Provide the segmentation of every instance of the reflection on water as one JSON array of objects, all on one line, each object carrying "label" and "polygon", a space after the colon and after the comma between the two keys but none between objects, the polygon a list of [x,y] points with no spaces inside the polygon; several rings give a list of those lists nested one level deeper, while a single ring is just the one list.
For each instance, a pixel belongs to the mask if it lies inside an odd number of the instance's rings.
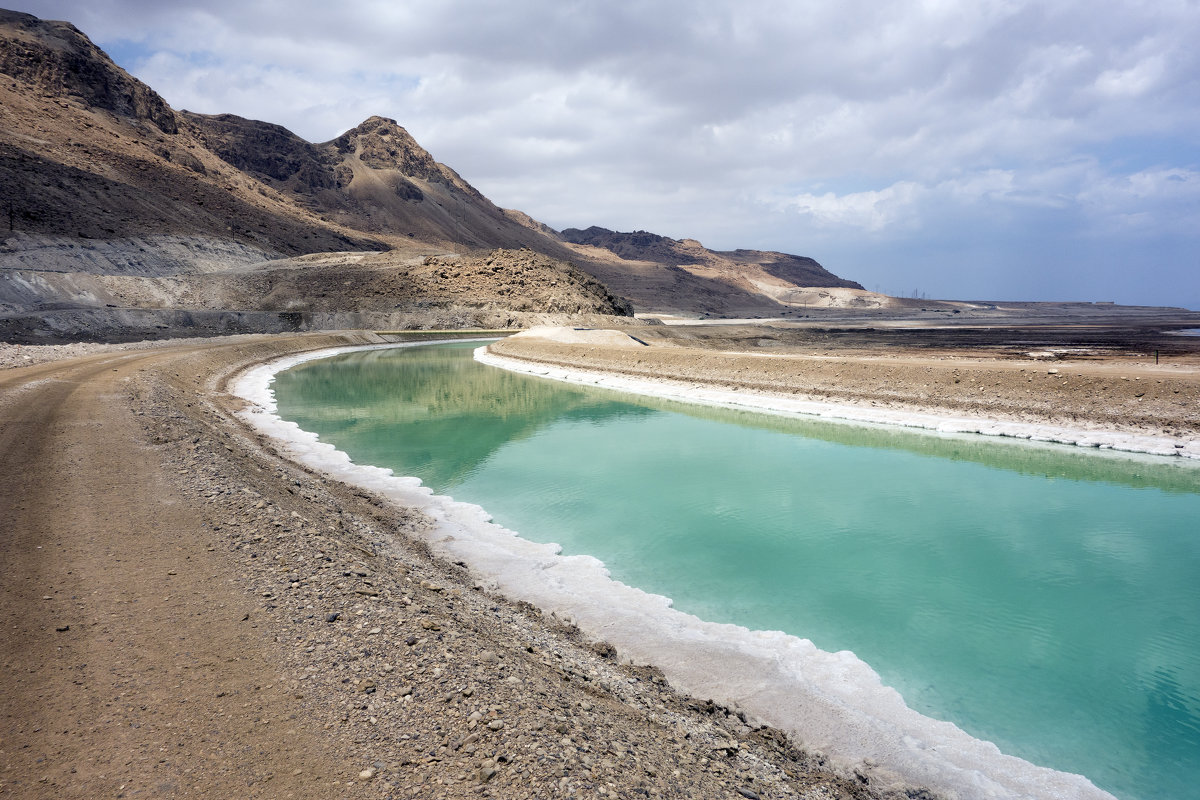
[{"label": "reflection on water", "polygon": [[679,608],[709,619],[804,635],[826,650],[850,649],[870,664],[918,710],[947,719],[1032,761],[1083,774],[1124,798],[1183,797],[1200,778],[1200,471],[1195,464],[906,431],[781,418],[650,401],[520,376],[476,364],[466,345],[363,353],[307,364],[277,376],[279,411],[361,461],[419,476],[435,489],[484,506],[503,524],[531,538],[600,557],[618,580],[672,597]]},{"label": "reflection on water", "polygon": [[[602,420],[610,416],[652,413],[648,410],[576,390],[562,390],[500,370],[481,368],[468,355],[479,343],[462,343],[435,347],[363,351],[340,356],[334,361],[307,362],[278,375],[275,384],[281,416],[297,422],[303,429],[321,433],[323,439],[354,455],[357,462],[380,465],[402,464],[405,474],[413,474],[438,491],[447,491],[503,444],[527,437],[543,425],[563,417]],[[403,436],[391,435],[402,427]]]}]

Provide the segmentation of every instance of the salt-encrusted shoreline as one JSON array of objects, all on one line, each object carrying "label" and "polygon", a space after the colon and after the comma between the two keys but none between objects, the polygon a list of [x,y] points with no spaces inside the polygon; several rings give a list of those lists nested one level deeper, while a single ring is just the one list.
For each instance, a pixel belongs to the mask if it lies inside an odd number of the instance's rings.
[{"label": "salt-encrusted shoreline", "polygon": [[434,494],[414,478],[393,476],[389,470],[352,463],[348,456],[277,416],[269,386],[274,373],[303,361],[369,346],[291,356],[250,370],[236,383],[236,392],[253,404],[243,418],[278,442],[290,456],[312,468],[385,497],[400,506],[419,509],[436,521],[429,543],[442,556],[467,563],[507,597],[526,601],[575,623],[588,635],[612,643],[625,658],[659,667],[675,687],[698,697],[710,697],[785,730],[805,749],[821,752],[847,772],[857,771],[869,776],[873,786],[925,786],[958,797],[1032,798],[1112,798],[1082,777],[1043,768],[1003,754],[992,743],[974,739],[950,723],[929,719],[908,708],[898,693],[882,684],[872,669],[849,652],[825,653],[806,640],[778,632],[751,631],[738,626],[710,623],[673,609],[669,599],[612,581],[602,563],[588,556],[562,556],[557,546],[532,543],[491,522],[483,508]]},{"label": "salt-encrusted shoreline", "polygon": [[709,406],[748,410],[777,415],[815,417],[833,421],[900,426],[943,433],[974,434],[1161,456],[1200,459],[1200,439],[1183,442],[1171,437],[1143,435],[1120,431],[1084,430],[1053,424],[1039,424],[867,406],[822,402],[745,389],[733,390],[691,381],[637,377],[589,369],[564,367],[495,354],[482,347],[475,351],[475,359],[482,363],[522,374],[682,402]]}]

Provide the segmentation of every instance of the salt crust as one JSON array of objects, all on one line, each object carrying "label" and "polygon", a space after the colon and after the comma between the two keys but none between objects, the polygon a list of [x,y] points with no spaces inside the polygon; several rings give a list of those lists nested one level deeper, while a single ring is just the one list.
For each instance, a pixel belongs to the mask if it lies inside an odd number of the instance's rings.
[{"label": "salt crust", "polygon": [[697,383],[665,379],[638,378],[592,370],[570,369],[496,355],[479,347],[474,358],[481,363],[524,374],[572,383],[702,405],[754,411],[776,415],[805,417],[864,424],[898,426],[951,434],[977,434],[1151,455],[1200,459],[1200,439],[1180,443],[1178,439],[1113,431],[1074,429],[1062,426],[1005,421],[819,402],[748,390],[738,391],[716,388]]},{"label": "salt crust", "polygon": [[[776,631],[754,631],[738,626],[708,622],[674,609],[670,600],[612,580],[602,562],[590,556],[562,556],[559,545],[533,543],[494,523],[482,507],[435,494],[415,477],[395,477],[390,469],[354,464],[346,454],[278,416],[271,384],[276,373],[300,363],[345,352],[433,344],[424,342],[334,349],[291,356],[251,368],[237,379],[233,392],[250,402],[241,417],[277,442],[292,458],[334,478],[388,498],[399,506],[418,508],[435,520],[428,542],[441,556],[466,562],[487,586],[511,598],[527,601],[577,625],[586,635],[610,642],[626,660],[657,665],[675,688],[700,698],[711,698],[788,732],[800,747],[825,754],[834,766],[847,773],[856,769],[869,776],[874,788],[925,786],[951,798],[994,798],[998,800],[1116,800],[1085,778],[1037,766],[1000,752],[994,744],[973,738],[950,723],[934,720],[909,709],[897,691],[881,684],[878,674],[849,651],[830,653],[819,650],[810,641]],[[504,359],[505,365],[549,377],[550,370]],[[475,357],[484,363],[500,361],[479,348]],[[598,383],[596,373],[574,382]]]}]

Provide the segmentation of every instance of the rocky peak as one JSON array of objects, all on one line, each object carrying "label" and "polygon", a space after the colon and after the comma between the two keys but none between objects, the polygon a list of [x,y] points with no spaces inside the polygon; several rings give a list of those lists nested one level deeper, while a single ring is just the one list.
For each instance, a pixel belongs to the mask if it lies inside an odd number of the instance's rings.
[{"label": "rocky peak", "polygon": [[69,23],[41,20],[31,15],[0,9],[0,72],[56,97],[76,98],[86,105],[109,111],[117,115],[150,122],[162,132],[172,134],[177,132],[176,114],[159,95],[119,67],[85,35]]},{"label": "rocky peak", "polygon": [[440,183],[453,182],[447,170],[437,163],[427,151],[423,149],[409,133],[394,120],[378,116],[373,116],[331,142],[340,153],[357,153],[359,160],[369,167],[376,169],[394,169],[409,177]]},{"label": "rocky peak", "polygon": [[592,226],[586,229],[566,228],[559,233],[560,237],[567,242],[605,248],[626,260],[650,260],[676,265],[695,262],[696,258],[692,252],[685,252],[676,240],[642,230],[626,233],[613,231],[599,226]]}]

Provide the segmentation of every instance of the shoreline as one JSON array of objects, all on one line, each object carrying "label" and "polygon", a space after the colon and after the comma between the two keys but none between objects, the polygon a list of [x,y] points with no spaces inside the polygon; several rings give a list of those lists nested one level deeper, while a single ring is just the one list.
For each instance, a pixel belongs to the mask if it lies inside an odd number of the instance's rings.
[{"label": "shoreline", "polygon": [[1200,435],[1185,440],[1177,436],[1150,435],[1142,430],[1121,430],[1093,425],[1067,426],[1051,419],[1033,421],[951,413],[951,409],[934,406],[912,407],[902,403],[889,408],[869,399],[859,403],[820,400],[781,391],[771,391],[725,376],[679,379],[666,373],[656,376],[617,370],[592,358],[601,348],[575,349],[568,364],[558,353],[544,357],[537,349],[551,341],[529,338],[522,340],[523,353],[496,352],[489,346],[476,352],[476,361],[521,374],[693,404],[736,409],[782,416],[806,417],[850,424],[884,425],[945,434],[968,434],[1169,458],[1179,458],[1190,464],[1200,460]]},{"label": "shoreline", "polygon": [[[383,496],[400,506],[419,508],[437,522],[430,543],[437,553],[491,576],[487,586],[509,597],[528,602],[579,627],[587,636],[614,644],[624,659],[656,665],[677,689],[694,696],[709,696],[786,731],[804,747],[822,752],[844,774],[862,774],[876,787],[928,786],[969,796],[983,791],[994,797],[1112,798],[1081,777],[1036,766],[999,752],[993,744],[970,737],[952,724],[930,719],[911,711],[895,691],[882,685],[872,669],[849,653],[824,653],[798,637],[707,622],[671,609],[669,600],[612,581],[600,561],[586,556],[562,557],[554,545],[535,544],[491,523],[483,508],[434,494],[414,478],[393,476],[389,470],[353,464],[346,455],[275,416],[268,388],[271,374],[301,361],[326,356],[325,352],[274,361],[241,374],[236,392],[259,408],[243,413],[262,433],[281,442],[286,452],[311,468]],[[717,679],[712,674],[739,676],[735,681]]]}]

